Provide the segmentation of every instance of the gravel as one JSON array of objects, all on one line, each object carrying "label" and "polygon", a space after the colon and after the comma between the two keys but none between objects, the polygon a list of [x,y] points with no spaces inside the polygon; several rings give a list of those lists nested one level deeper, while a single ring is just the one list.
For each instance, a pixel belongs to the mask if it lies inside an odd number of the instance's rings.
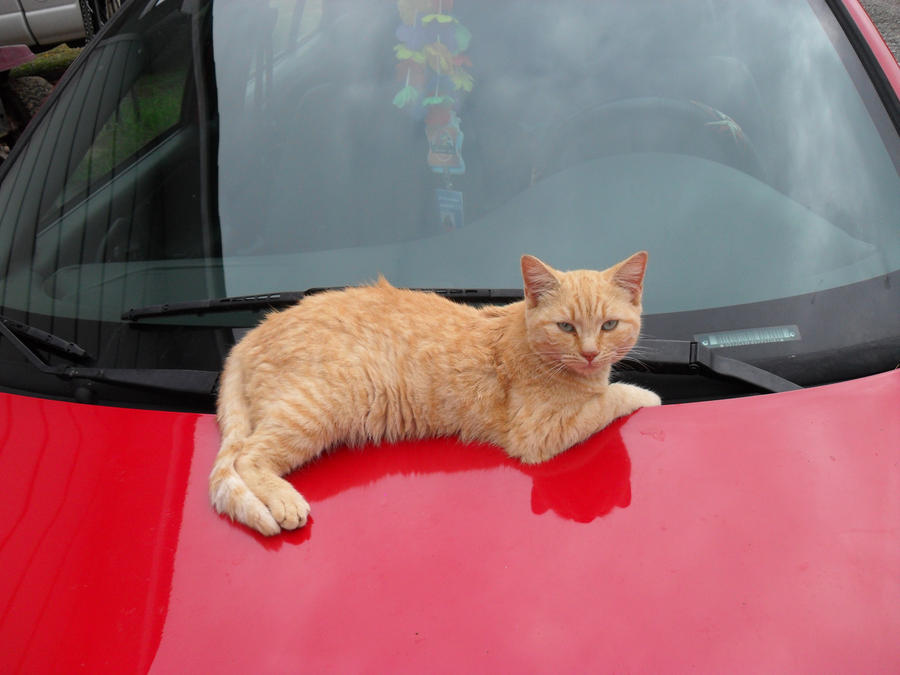
[{"label": "gravel", "polygon": [[861,3],[879,30],[896,58],[900,61],[900,0],[861,0]]}]

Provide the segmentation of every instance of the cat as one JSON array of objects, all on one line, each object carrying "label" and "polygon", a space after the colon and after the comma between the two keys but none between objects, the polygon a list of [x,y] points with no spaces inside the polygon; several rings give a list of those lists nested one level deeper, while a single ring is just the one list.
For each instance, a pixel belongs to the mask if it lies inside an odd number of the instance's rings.
[{"label": "cat", "polygon": [[210,500],[216,510],[268,536],[306,525],[309,503],[282,477],[335,445],[443,436],[492,443],[524,463],[541,463],[582,441],[614,420],[641,407],[660,405],[660,398],[651,391],[625,383],[609,383],[611,365],[627,355],[638,340],[647,252],[641,251],[604,271],[558,271],[531,255],[520,258],[525,299],[508,305],[477,307],[458,304],[432,293],[394,288],[381,276],[376,284],[314,294],[285,311],[270,314],[233,347],[225,362],[216,408],[222,441],[209,481]]}]

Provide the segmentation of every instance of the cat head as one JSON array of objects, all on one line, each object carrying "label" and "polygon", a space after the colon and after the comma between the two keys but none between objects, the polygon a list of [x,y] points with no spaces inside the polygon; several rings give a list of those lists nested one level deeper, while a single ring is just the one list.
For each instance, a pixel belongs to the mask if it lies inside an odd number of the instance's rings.
[{"label": "cat head", "polygon": [[637,342],[641,325],[641,302],[644,277],[648,254],[642,251],[603,271],[577,270],[564,272],[556,270],[533,256],[525,255],[521,260],[525,296],[527,332],[531,349],[555,369],[566,370],[581,377],[607,377],[611,364],[622,359]]}]

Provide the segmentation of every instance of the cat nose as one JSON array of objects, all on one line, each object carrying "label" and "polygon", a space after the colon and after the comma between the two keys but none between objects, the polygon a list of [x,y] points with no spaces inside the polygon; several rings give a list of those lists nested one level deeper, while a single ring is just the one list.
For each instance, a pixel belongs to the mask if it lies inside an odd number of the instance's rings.
[{"label": "cat nose", "polygon": [[586,359],[588,363],[591,363],[596,356],[600,353],[596,351],[582,351],[582,356]]}]

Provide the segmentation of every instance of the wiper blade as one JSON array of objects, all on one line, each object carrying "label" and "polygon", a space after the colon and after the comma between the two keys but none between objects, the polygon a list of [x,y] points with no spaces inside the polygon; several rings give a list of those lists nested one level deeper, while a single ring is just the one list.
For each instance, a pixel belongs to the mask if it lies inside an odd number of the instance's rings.
[{"label": "wiper blade", "polygon": [[733,379],[755,386],[764,391],[771,392],[781,392],[801,389],[801,386],[766,370],[740,360],[722,355],[695,341],[646,339],[639,342],[635,351],[640,362],[645,364],[652,370],[670,371],[682,368],[688,371],[699,371]]},{"label": "wiper blade", "polygon": [[[132,321],[152,317],[191,314],[199,315],[239,311],[282,308],[292,305],[307,296],[330,290],[339,290],[344,287],[316,287],[301,291],[292,291],[263,294],[164,303],[129,309],[122,314],[122,319]],[[523,291],[519,289],[478,289],[456,288],[416,288],[415,290],[431,292],[460,303],[486,303],[497,304],[516,301],[523,299]]]},{"label": "wiper blade", "polygon": [[156,304],[129,309],[122,314],[121,319],[133,321],[143,318],[184,314],[202,314],[284,307],[294,304],[317,289],[306,291],[279,292],[257,295],[238,296]]},{"label": "wiper blade", "polygon": [[416,288],[415,290],[434,293],[455,301],[465,303],[496,303],[513,302],[524,299],[523,289],[499,289],[495,288],[479,289],[451,288]]},{"label": "wiper blade", "polygon": [[[75,343],[24,323],[0,315],[0,326],[15,334],[40,344],[41,347],[50,350],[67,357],[71,360],[82,360],[91,358],[87,351]],[[6,331],[2,331],[5,336]]]},{"label": "wiper blade", "polygon": [[4,336],[38,371],[65,379],[83,379],[125,386],[164,390],[173,392],[191,394],[211,394],[215,393],[219,372],[173,369],[139,369],[105,368],[67,365],[59,366],[52,366],[43,361],[36,353],[17,336],[17,332],[39,341],[45,346],[74,358],[88,358],[87,352],[77,345],[33,327],[0,317],[0,335]]}]

